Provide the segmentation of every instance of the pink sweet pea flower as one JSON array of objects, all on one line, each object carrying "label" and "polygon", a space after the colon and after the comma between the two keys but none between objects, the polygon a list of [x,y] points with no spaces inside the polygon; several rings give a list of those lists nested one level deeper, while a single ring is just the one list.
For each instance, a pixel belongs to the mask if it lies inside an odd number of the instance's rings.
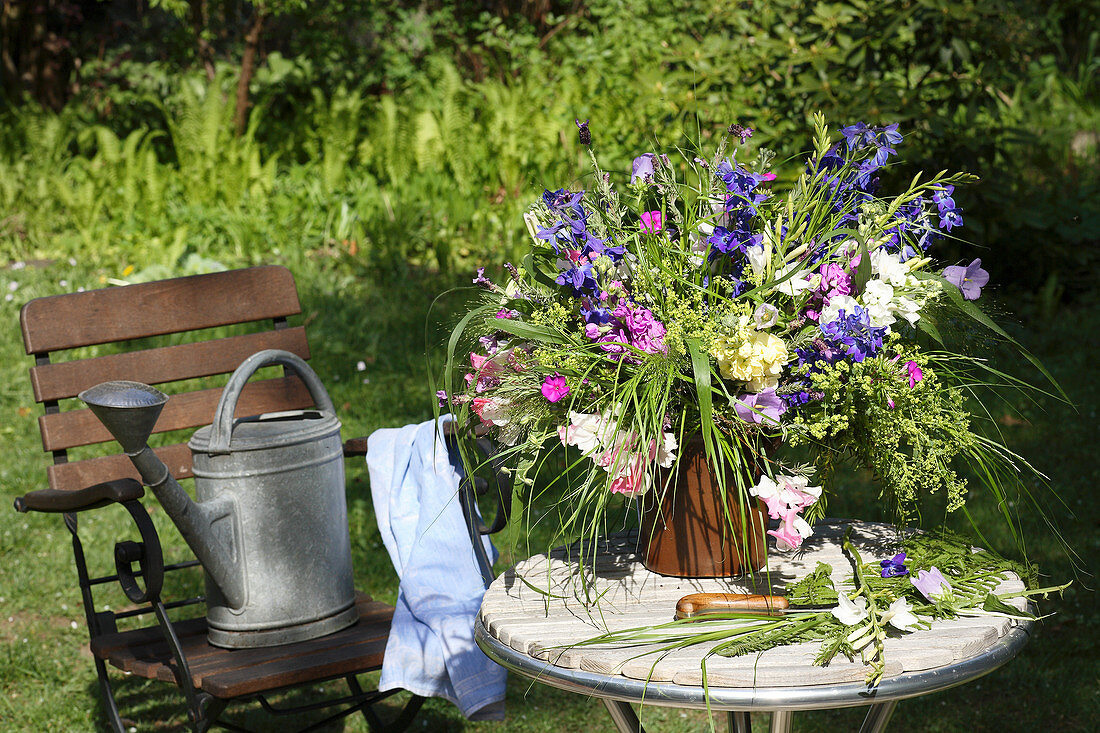
[{"label": "pink sweet pea flower", "polygon": [[641,221],[640,228],[644,231],[655,232],[660,231],[663,227],[662,213],[659,211],[653,211],[651,212],[645,212],[641,214]]},{"label": "pink sweet pea flower", "polygon": [[547,376],[544,381],[541,387],[541,393],[550,403],[556,403],[566,396],[570,391],[565,378],[556,373],[552,376]]}]

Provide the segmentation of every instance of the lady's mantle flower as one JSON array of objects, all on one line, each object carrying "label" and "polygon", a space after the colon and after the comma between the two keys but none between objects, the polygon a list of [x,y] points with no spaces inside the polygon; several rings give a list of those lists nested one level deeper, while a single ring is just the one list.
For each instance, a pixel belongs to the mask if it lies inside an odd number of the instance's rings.
[{"label": "lady's mantle flower", "polygon": [[[711,353],[717,360],[723,378],[746,382],[750,392],[762,392],[767,389],[776,389],[783,367],[790,359],[785,342],[777,336],[763,331],[740,329],[738,336],[718,338]],[[745,325],[749,322],[746,316]]]},{"label": "lady's mantle flower", "polygon": [[649,212],[643,212],[640,217],[640,227],[642,231],[655,232],[660,231],[663,226],[662,213],[659,211],[653,211]]},{"label": "lady's mantle flower", "polygon": [[541,393],[550,403],[556,403],[566,396],[570,391],[565,379],[559,374],[555,373],[554,375],[546,377],[541,387]]},{"label": "lady's mantle flower", "polygon": [[905,631],[912,630],[920,625],[920,621],[912,612],[912,606],[902,597],[895,600],[889,607],[880,617],[881,622],[888,623],[898,629]]},{"label": "lady's mantle flower", "polygon": [[952,587],[937,568],[933,566],[928,570],[922,570],[918,571],[916,578],[911,580],[912,584],[924,597],[933,602],[938,601],[951,592]]},{"label": "lady's mantle flower", "polygon": [[981,258],[973,260],[968,266],[948,266],[943,272],[943,277],[949,282],[959,288],[965,300],[975,300],[981,295],[981,289],[989,283],[989,273],[981,268]]},{"label": "lady's mantle flower", "polygon": [[889,559],[880,561],[881,571],[881,577],[886,578],[891,578],[906,575],[910,572],[904,564],[906,558],[906,553],[902,552]]},{"label": "lady's mantle flower", "polygon": [[846,626],[852,626],[859,623],[868,617],[867,602],[864,597],[860,596],[853,601],[844,593],[840,593],[837,598],[838,602],[838,606],[831,611],[832,615],[839,621]]}]

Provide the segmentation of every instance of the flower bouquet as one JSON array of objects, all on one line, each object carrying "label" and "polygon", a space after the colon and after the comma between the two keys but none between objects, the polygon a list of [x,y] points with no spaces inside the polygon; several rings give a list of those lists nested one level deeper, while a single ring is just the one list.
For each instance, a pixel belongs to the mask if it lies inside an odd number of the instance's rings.
[{"label": "flower bouquet", "polygon": [[[616,497],[649,497],[657,503],[683,488],[676,471],[693,445],[711,467],[727,535],[747,544],[746,506],[763,502],[777,549],[799,548],[830,498],[829,470],[843,457],[869,467],[881,484],[884,507],[898,522],[911,517],[931,494],[944,493],[948,511],[963,506],[968,486],[952,466],[966,462],[1001,500],[1023,461],[974,427],[977,385],[1015,383],[979,359],[946,349],[939,325],[960,315],[1006,339],[1010,338],[973,304],[989,280],[979,261],[937,269],[928,254],[935,242],[964,224],[952,193],[968,174],[917,176],[900,195],[882,192],[878,175],[903,139],[896,126],[850,125],[834,136],[820,116],[815,119],[814,147],[796,180],[781,192],[774,190],[771,152],[745,153],[752,130],[733,125],[709,158],[645,153],[634,159],[629,181],[604,172],[592,151],[588,123],[578,124],[595,171],[586,190],[546,190],[524,215],[532,247],[519,266],[506,265],[507,281],[496,284],[477,271],[485,298],[463,316],[450,338],[446,387],[439,395],[463,423],[480,423],[493,435],[512,464],[517,485],[529,484],[549,455],[567,449],[559,502],[562,536],[597,535]],[[799,464],[788,463],[773,453],[776,443],[801,448]]]}]

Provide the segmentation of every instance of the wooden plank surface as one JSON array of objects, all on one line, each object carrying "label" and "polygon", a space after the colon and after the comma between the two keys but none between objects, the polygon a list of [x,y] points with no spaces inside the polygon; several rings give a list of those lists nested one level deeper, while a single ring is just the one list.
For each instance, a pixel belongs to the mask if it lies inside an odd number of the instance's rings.
[{"label": "wooden plank surface", "polygon": [[[499,577],[485,595],[480,617],[489,635],[514,650],[562,667],[628,678],[691,685],[702,685],[701,657],[717,642],[659,655],[659,644],[576,646],[579,642],[604,633],[672,621],[677,600],[694,592],[766,593],[770,583],[774,593],[783,593],[786,586],[812,572],[820,561],[830,565],[837,588],[850,587],[851,564],[839,546],[846,523],[823,521],[798,553],[771,553],[768,572],[737,580],[672,578],[650,573],[640,564],[636,532],[601,541],[594,554],[582,555],[576,547],[530,558]],[[859,660],[835,659],[825,668],[812,665],[821,645],[812,643],[777,647],[762,653],[731,657],[713,656],[706,659],[709,686],[745,687],[796,686],[863,681],[869,669]],[[935,622],[932,629],[894,635],[887,639],[885,677],[942,667],[978,655],[1010,630],[1015,622],[1001,617],[978,617]],[[899,533],[889,525],[857,523],[853,538],[865,562],[890,558],[898,551]],[[588,596],[599,595],[599,604],[586,601],[585,588],[577,576],[577,560],[581,560],[589,579]],[[1000,585],[999,592],[1022,590],[1023,584],[1013,577]],[[1022,609],[1025,601],[1016,599],[1014,605]]]},{"label": "wooden plank surface", "polygon": [[[231,698],[378,668],[381,664],[394,608],[360,593],[356,602],[360,617],[355,625],[326,636],[286,645],[232,650],[211,646],[206,639],[206,618],[191,619],[173,624],[190,667],[193,685],[218,697]],[[94,655],[117,668],[143,678],[174,682],[175,663],[160,628],[154,626],[104,635],[92,641],[91,648]]]},{"label": "wooden plank surface", "polygon": [[[127,477],[141,480],[140,475],[129,459],[122,453],[83,460],[47,466],[47,476],[49,488],[60,490],[78,490],[97,483]],[[191,453],[186,443],[178,443],[172,445],[155,448],[154,452],[167,466],[172,476],[179,480],[192,477]]]},{"label": "wooden plank surface", "polygon": [[[278,411],[306,408],[314,404],[306,386],[295,376],[249,381],[242,390],[237,403],[235,415],[240,417]],[[51,451],[96,444],[113,440],[112,436],[88,408],[43,415],[38,418],[44,450]],[[171,395],[156,424],[155,433],[200,427],[211,423],[224,389],[217,388]]]},{"label": "wooden plank surface", "polygon": [[47,364],[31,368],[30,377],[36,402],[72,398],[84,390],[103,382],[119,379],[154,384],[158,384],[233,372],[248,356],[265,349],[283,349],[308,360],[310,355],[303,326],[210,340],[103,356],[95,358]]},{"label": "wooden plank surface", "polygon": [[37,354],[78,347],[216,327],[223,325],[296,315],[301,310],[293,278],[289,270],[280,266],[265,266],[39,298],[25,304],[20,315],[26,353]]}]

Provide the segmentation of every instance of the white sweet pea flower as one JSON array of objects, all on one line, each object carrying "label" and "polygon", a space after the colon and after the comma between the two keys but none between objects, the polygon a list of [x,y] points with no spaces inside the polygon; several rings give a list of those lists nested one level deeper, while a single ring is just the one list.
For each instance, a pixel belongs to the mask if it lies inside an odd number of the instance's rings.
[{"label": "white sweet pea flower", "polygon": [[856,625],[868,617],[867,604],[866,599],[861,596],[856,598],[854,602],[843,592],[838,595],[838,606],[831,611],[832,615],[837,618],[840,622],[846,626]]},{"label": "white sweet pea flower", "polygon": [[881,615],[881,621],[886,622],[900,630],[906,631],[910,631],[918,628],[920,623],[917,617],[911,612],[912,606],[902,597],[894,601],[887,610]]}]

